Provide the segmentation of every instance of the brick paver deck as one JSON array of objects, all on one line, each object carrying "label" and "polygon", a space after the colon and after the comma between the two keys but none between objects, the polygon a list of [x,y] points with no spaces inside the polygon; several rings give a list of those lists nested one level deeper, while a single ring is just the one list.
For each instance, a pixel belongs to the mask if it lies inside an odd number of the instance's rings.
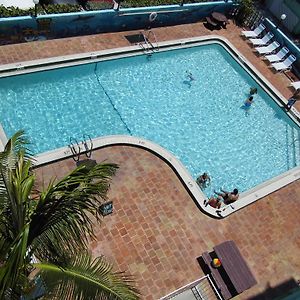
[{"label": "brick paver deck", "polygon": [[[273,287],[285,281],[292,279],[298,280],[300,267],[299,257],[300,249],[300,205],[299,207],[300,183],[296,182],[283,189],[264,198],[223,220],[216,220],[203,214],[197,207],[170,167],[157,157],[147,151],[128,146],[114,146],[95,151],[92,157],[99,162],[105,160],[119,164],[120,168],[113,182],[109,196],[114,202],[114,213],[104,218],[102,226],[96,226],[97,240],[90,243],[95,256],[104,254],[122,270],[127,270],[136,276],[138,285],[143,295],[142,299],[156,299],[202,276],[203,274],[196,260],[201,253],[226,240],[234,239],[259,283],[236,299],[249,299],[269,286]],[[50,175],[60,177],[75,166],[74,160],[70,159],[37,169],[39,181],[48,180]],[[262,297],[254,299],[274,299],[269,293],[267,298]]]},{"label": "brick paver deck", "polygon": [[[135,275],[138,286],[142,293],[142,299],[156,299],[204,275],[195,260],[201,253],[226,240],[233,239],[246,259],[258,282],[255,286],[235,299],[273,299],[285,291],[285,287],[296,286],[295,281],[299,280],[300,263],[299,259],[300,249],[300,206],[298,205],[300,192],[300,181],[296,182],[264,198],[223,220],[215,220],[203,214],[197,207],[171,168],[159,158],[147,151],[129,146],[113,146],[94,151],[93,158],[99,162],[105,159],[119,164],[120,168],[113,182],[109,196],[114,202],[115,213],[104,218],[102,226],[96,226],[97,240],[91,242],[90,246],[95,255],[105,254],[121,270],[126,270]],[[0,63],[5,63],[75,53],[91,51],[114,47],[128,46],[128,42],[123,36],[130,33],[116,33],[14,45],[0,47]],[[288,79],[285,75],[273,73],[262,60],[256,57],[251,49],[239,35],[240,29],[231,23],[226,30],[210,32],[200,23],[194,24],[154,29],[159,41],[211,34],[219,34],[229,39],[285,97],[291,96],[293,91],[288,88]],[[36,169],[40,185],[53,176],[61,177],[75,166],[74,160],[68,159]]]}]

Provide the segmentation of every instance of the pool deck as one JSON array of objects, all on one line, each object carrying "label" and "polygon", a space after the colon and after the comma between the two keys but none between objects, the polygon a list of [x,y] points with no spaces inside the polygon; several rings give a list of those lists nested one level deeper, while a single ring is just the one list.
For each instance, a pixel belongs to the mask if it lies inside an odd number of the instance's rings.
[{"label": "pool deck", "polygon": [[[291,288],[298,288],[296,283],[300,278],[300,220],[299,216],[300,184],[299,180],[243,209],[225,219],[217,220],[207,216],[200,211],[176,175],[166,163],[148,151],[129,146],[113,146],[94,151],[92,157],[99,162],[103,160],[117,163],[121,166],[113,181],[109,197],[114,203],[114,214],[105,217],[102,226],[95,227],[97,240],[91,242],[90,247],[95,255],[105,255],[114,262],[119,270],[126,270],[135,276],[143,299],[157,299],[182,286],[202,276],[203,273],[196,260],[204,251],[211,250],[213,246],[226,240],[234,240],[248,263],[259,284],[234,299],[273,299],[277,296],[281,296]],[[134,31],[63,39],[4,46],[0,46],[0,64],[58,56],[128,46],[128,42],[124,36],[138,32]],[[253,52],[250,46],[239,35],[241,29],[232,24],[219,31],[209,31],[200,23],[153,29],[159,41],[170,40],[212,34],[218,34],[226,38],[287,98],[293,94],[293,90],[288,88],[289,80],[284,74],[275,73],[258,57]],[[66,159],[37,169],[38,185],[46,183],[54,176],[60,178],[76,166],[72,159]],[[300,102],[296,104],[300,111]]]}]

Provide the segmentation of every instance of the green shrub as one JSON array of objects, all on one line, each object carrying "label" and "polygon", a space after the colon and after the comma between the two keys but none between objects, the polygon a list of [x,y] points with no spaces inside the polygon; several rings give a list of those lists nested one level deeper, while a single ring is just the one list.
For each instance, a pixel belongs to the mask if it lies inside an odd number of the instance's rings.
[{"label": "green shrub", "polygon": [[245,18],[252,14],[254,10],[253,0],[241,0],[240,2],[239,0],[240,6],[240,12],[243,16]]},{"label": "green shrub", "polygon": [[21,9],[14,7],[5,7],[2,5],[0,5],[0,17],[8,17],[23,16],[30,15],[34,13],[34,9],[26,9],[28,10]]},{"label": "green shrub", "polygon": [[[37,14],[50,14],[61,13],[76,12],[81,11],[82,7],[78,5],[60,4],[52,4],[46,5],[51,0],[43,0],[39,2],[44,3],[43,7],[40,5],[37,6]],[[119,0],[122,8],[139,7],[155,6],[166,5],[179,5],[183,0],[127,0],[125,1]],[[24,10],[14,7],[5,7],[2,5],[0,5],[0,18],[20,16],[33,15],[35,10],[34,8]],[[112,9],[112,4],[107,2],[88,2],[89,11],[90,10]],[[185,0],[184,2],[185,4],[190,3],[209,2],[209,0]],[[252,2],[252,0],[245,0],[241,2]]]},{"label": "green shrub", "polygon": [[111,9],[113,8],[113,4],[108,2],[88,2],[89,9],[92,10],[98,10]]},{"label": "green shrub", "polygon": [[[125,0],[125,1],[121,3],[121,7],[127,7],[125,8],[136,7],[144,7],[151,6],[170,5],[177,5],[181,3],[183,1],[179,0]],[[192,0],[185,0],[184,2],[185,4],[190,3],[209,2],[209,0],[200,0],[196,1]]]},{"label": "green shrub", "polygon": [[45,6],[45,9],[47,14],[64,13],[73,12],[77,12],[81,10],[81,6],[77,5],[63,4],[52,4],[54,5],[49,5]]},{"label": "green shrub", "polygon": [[239,0],[241,1],[237,1],[239,5],[239,10],[237,15],[235,19],[238,24],[241,25],[247,24],[247,22],[255,12],[256,10],[252,0]]},{"label": "green shrub", "polygon": [[[59,4],[55,4],[53,5],[49,5],[45,7],[45,11],[39,4],[37,7],[37,14],[42,15],[47,14],[64,13],[73,12],[77,12],[81,10],[81,7],[78,5],[71,5],[65,4],[57,5]],[[35,8],[25,9],[21,9],[14,7],[5,7],[2,5],[0,5],[0,18],[12,17],[23,16],[34,15],[35,13]]]}]

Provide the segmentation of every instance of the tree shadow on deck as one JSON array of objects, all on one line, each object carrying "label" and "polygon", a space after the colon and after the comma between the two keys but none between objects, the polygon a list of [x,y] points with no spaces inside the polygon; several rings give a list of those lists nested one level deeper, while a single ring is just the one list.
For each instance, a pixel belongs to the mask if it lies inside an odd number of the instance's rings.
[{"label": "tree shadow on deck", "polygon": [[261,293],[255,296],[248,298],[248,300],[295,300],[300,299],[300,288],[298,284],[295,280],[295,279],[291,278],[291,279],[284,282],[274,287],[270,286],[269,282],[268,282],[264,292]]}]

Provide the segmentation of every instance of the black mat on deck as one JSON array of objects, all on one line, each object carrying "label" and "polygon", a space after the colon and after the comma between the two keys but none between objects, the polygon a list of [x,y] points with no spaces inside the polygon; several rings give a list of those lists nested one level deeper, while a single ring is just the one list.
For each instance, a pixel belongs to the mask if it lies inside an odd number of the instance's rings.
[{"label": "black mat on deck", "polygon": [[135,34],[131,35],[128,35],[124,37],[132,44],[135,44],[140,42],[144,42],[144,38],[142,34]]}]

